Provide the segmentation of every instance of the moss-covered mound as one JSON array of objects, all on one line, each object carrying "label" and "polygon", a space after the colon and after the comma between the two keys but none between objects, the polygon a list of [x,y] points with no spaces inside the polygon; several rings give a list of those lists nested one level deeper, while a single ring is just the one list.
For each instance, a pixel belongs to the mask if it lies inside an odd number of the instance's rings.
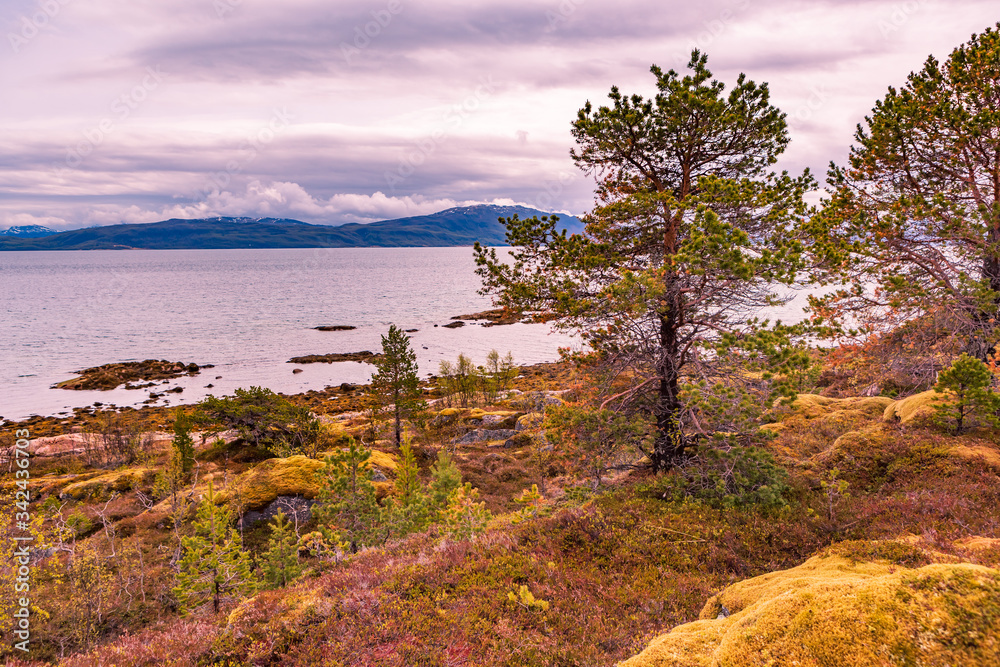
[{"label": "moss-covered mound", "polygon": [[897,421],[903,424],[909,423],[921,418],[928,417],[934,413],[934,404],[943,397],[933,389],[890,403],[884,410],[883,417],[884,421]]},{"label": "moss-covered mound", "polygon": [[157,470],[145,466],[141,467],[120,469],[69,484],[61,489],[61,494],[76,499],[94,498],[98,499],[110,496],[112,492],[123,492],[138,488],[145,484],[151,484]]},{"label": "moss-covered mound", "polygon": [[112,363],[86,369],[76,372],[80,376],[55,384],[56,388],[75,390],[112,390],[121,385],[139,381],[153,381],[173,378],[188,374],[194,375],[199,373],[200,367],[195,363],[172,362],[160,360],[147,360],[140,362]]},{"label": "moss-covered mound", "polygon": [[885,397],[856,397],[839,399],[812,394],[800,394],[790,406],[776,404],[770,415],[775,423],[764,424],[761,428],[781,437],[772,446],[772,451],[780,456],[795,460],[806,459],[827,449],[832,442],[845,433],[856,430],[881,419],[886,407],[892,403],[892,399]]},{"label": "moss-covered mound", "polygon": [[624,667],[682,667],[790,665],[812,666],[927,665],[974,666],[1000,664],[1000,570],[966,563],[937,563],[909,568],[926,560],[914,546],[892,543],[848,550],[832,549],[792,569],[770,573],[735,584],[708,601],[698,621],[682,625],[654,640],[642,653],[620,664]]},{"label": "moss-covered mound", "polygon": [[[265,460],[241,475],[231,489],[227,489],[219,494],[220,500],[229,501],[242,510],[257,509],[265,506],[273,501],[279,496],[300,496],[311,499],[316,498],[320,491],[321,481],[319,473],[324,465],[323,459],[315,459],[300,455],[286,458],[276,458]],[[368,464],[379,469],[384,473],[392,474],[398,466],[397,458],[389,453],[374,450]],[[382,493],[386,493],[389,484],[385,482],[377,482],[376,487]]]}]

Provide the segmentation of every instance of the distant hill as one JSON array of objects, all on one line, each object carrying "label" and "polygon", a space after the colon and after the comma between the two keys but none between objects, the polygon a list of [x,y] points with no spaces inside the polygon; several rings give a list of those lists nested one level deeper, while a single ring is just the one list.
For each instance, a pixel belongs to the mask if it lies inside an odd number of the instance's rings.
[{"label": "distant hill", "polygon": [[[311,224],[295,220],[270,218],[238,218],[226,217],[190,220],[176,219],[144,224],[124,224],[73,230],[36,238],[10,235],[0,236],[0,250],[156,249],[306,248],[313,247],[413,247],[467,246],[479,242],[489,245],[504,245],[506,229],[497,219],[517,215],[523,218],[550,214],[520,206],[477,205],[450,209],[433,214],[364,224],[353,223],[336,226]],[[560,226],[571,233],[583,231],[582,221],[572,216],[560,216]]]},{"label": "distant hill", "polygon": [[4,236],[22,238],[36,238],[54,235],[58,233],[56,231],[43,226],[35,225],[27,225],[23,226],[13,226],[1,232],[0,236]]}]

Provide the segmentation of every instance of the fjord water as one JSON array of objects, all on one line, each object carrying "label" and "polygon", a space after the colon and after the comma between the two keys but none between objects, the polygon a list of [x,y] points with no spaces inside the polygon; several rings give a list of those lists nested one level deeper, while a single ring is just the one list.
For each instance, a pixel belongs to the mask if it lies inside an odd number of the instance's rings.
[{"label": "fjord water", "polygon": [[[80,369],[108,363],[149,359],[215,364],[214,368],[156,386],[152,392],[182,386],[183,393],[170,393],[157,404],[193,403],[210,393],[223,396],[238,387],[263,386],[288,394],[345,382],[368,382],[373,366],[356,362],[298,365],[285,363],[293,356],[378,349],[389,324],[419,331],[410,334],[422,375],[434,373],[441,359],[454,360],[461,351],[482,364],[489,350],[510,351],[519,365],[556,360],[558,347],[573,344],[571,339],[541,324],[445,329],[452,316],[489,309],[490,299],[476,294],[479,284],[470,247],[451,248],[250,249],[244,250],[142,250],[0,253],[0,331],[0,416],[17,420],[32,414],[51,415],[96,402],[121,406],[141,404],[151,390],[71,391],[50,388]],[[354,331],[320,332],[311,327],[340,324],[357,326]]]}]

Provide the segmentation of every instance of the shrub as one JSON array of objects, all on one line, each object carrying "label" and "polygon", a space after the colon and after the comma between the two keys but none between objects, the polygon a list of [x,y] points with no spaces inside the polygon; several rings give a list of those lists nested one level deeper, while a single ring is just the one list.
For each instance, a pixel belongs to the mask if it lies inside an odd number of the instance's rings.
[{"label": "shrub", "polygon": [[221,423],[227,428],[236,430],[240,438],[247,444],[266,450],[275,456],[284,458],[299,453],[313,453],[320,434],[320,422],[304,407],[298,406],[268,389],[259,387],[236,389],[234,396],[220,398],[209,396],[199,404],[205,418]]},{"label": "shrub", "polygon": [[789,489],[787,472],[777,464],[769,453],[753,447],[733,447],[729,449],[702,448],[678,467],[679,490],[684,494],[707,502],[714,507],[729,508],[750,505],[757,505],[771,510],[786,505],[783,495]]}]

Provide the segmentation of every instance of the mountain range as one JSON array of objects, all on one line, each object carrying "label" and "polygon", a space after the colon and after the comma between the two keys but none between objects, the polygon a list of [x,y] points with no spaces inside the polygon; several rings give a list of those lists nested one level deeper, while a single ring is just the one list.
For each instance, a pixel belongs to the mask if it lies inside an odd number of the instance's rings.
[{"label": "mountain range", "polygon": [[[7,231],[0,235],[0,250],[167,249],[298,248],[325,247],[419,247],[465,246],[478,242],[488,245],[505,245],[505,227],[498,220],[516,215],[522,218],[552,214],[521,206],[476,205],[448,209],[433,214],[367,223],[352,223],[335,226],[311,224],[296,220],[272,218],[221,217],[205,219],[172,219],[154,223],[113,225],[80,229],[42,235]],[[559,228],[572,233],[582,233],[583,223],[574,216],[559,216]]]}]

